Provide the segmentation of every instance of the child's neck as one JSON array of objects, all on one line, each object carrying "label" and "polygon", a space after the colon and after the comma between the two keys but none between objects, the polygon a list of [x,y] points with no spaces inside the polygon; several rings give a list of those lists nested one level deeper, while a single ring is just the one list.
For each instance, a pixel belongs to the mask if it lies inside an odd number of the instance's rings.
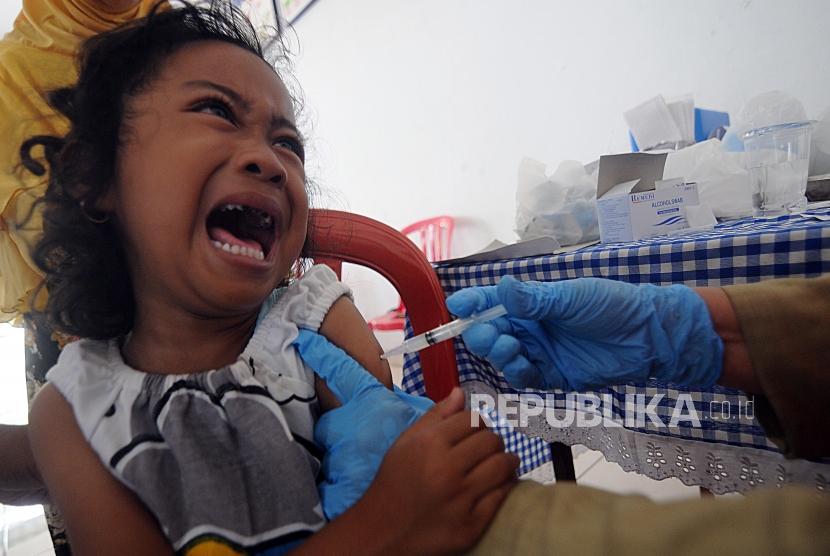
[{"label": "child's neck", "polygon": [[129,366],[142,371],[161,374],[179,374],[199,372],[219,368],[234,362],[245,347],[255,327],[257,315],[228,317],[223,319],[209,319],[185,315],[174,316],[169,315],[164,319],[152,319],[142,318],[139,311],[134,328],[122,348],[122,356]]}]

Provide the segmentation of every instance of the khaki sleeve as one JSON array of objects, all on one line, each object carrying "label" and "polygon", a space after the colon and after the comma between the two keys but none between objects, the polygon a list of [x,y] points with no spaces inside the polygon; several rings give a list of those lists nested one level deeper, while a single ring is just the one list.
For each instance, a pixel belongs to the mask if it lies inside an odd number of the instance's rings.
[{"label": "khaki sleeve", "polygon": [[809,490],[795,487],[762,491],[744,497],[695,499],[659,504],[641,496],[621,495],[572,484],[544,486],[528,481],[521,481],[509,495],[481,540],[471,552],[475,556],[508,554],[537,555],[620,555],[665,554],[697,556],[719,554],[756,556],[762,554],[791,555],[830,555],[830,529],[827,525],[830,514],[830,498]]},{"label": "khaki sleeve", "polygon": [[734,308],[744,336],[754,371],[762,387],[765,399],[759,400],[757,416],[772,439],[780,443],[789,457],[813,458],[830,456],[830,329],[830,274],[816,279],[798,279],[772,280],[754,284],[723,287]]}]

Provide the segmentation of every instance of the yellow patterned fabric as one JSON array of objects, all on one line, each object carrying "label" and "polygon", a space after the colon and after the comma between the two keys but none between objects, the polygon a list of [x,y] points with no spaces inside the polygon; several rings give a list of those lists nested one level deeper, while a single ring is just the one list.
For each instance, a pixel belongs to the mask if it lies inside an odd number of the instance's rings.
[{"label": "yellow patterned fabric", "polygon": [[[158,0],[140,0],[131,8],[117,12],[102,11],[92,0],[23,0],[22,9],[14,23],[13,29],[0,40],[0,322],[15,321],[28,309],[30,297],[41,280],[30,257],[30,250],[37,240],[42,230],[41,216],[34,209],[36,200],[44,191],[46,180],[32,175],[21,167],[19,154],[21,142],[34,135],[44,134],[62,136],[67,132],[67,122],[49,107],[43,95],[50,90],[73,83],[76,78],[74,55],[80,43],[85,39],[147,14]],[[44,302],[43,295],[37,301]]]}]

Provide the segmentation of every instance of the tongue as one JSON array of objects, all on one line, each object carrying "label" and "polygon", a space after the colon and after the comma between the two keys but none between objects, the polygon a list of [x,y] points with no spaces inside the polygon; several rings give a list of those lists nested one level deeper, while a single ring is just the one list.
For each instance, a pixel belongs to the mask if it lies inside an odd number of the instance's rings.
[{"label": "tongue", "polygon": [[259,250],[264,252],[264,250],[258,241],[241,239],[237,237],[225,229],[218,227],[212,227],[208,229],[209,237],[213,240],[232,245],[230,246],[237,245],[247,247]]}]

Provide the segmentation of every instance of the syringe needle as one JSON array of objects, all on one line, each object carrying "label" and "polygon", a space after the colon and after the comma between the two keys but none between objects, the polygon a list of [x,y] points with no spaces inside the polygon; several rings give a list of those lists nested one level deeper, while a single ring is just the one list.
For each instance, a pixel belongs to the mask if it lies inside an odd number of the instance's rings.
[{"label": "syringe needle", "polygon": [[410,353],[419,351],[437,343],[450,339],[459,335],[474,324],[488,321],[505,315],[508,311],[500,304],[465,318],[457,319],[411,338],[407,339],[400,345],[383,353],[380,359],[387,359],[394,355]]}]

